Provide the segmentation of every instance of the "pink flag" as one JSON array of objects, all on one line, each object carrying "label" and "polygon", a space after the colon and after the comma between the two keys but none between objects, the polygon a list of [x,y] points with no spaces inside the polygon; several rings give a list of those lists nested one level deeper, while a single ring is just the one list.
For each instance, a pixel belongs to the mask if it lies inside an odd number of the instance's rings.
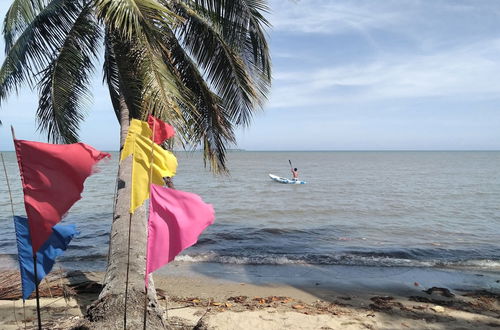
[{"label": "pink flag", "polygon": [[153,272],[171,261],[183,250],[195,244],[199,236],[203,230],[214,222],[215,214],[212,205],[204,203],[200,196],[192,193],[167,188],[152,184],[151,186],[148,228],[148,235],[146,269],[146,287],[147,285],[147,275]]},{"label": "pink flag", "polygon": [[74,203],[80,199],[84,182],[93,172],[93,166],[103,158],[111,156],[107,153],[101,152],[84,143],[66,144],[52,144],[21,140],[15,140],[15,147],[21,174],[25,205],[31,236],[33,252],[37,251],[52,234],[52,227],[57,224]]}]

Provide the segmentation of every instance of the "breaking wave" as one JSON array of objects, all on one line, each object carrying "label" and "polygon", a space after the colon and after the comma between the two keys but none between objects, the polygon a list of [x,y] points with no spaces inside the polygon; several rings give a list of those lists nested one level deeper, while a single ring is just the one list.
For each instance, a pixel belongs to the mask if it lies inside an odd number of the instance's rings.
[{"label": "breaking wave", "polygon": [[373,255],[374,256],[344,255],[329,256],[323,255],[306,255],[302,256],[288,255],[263,255],[243,256],[221,255],[214,253],[207,253],[195,255],[188,254],[177,256],[175,260],[179,262],[195,263],[206,262],[228,264],[253,265],[286,265],[295,264],[328,265],[366,266],[383,267],[432,267],[455,268],[463,268],[493,270],[500,270],[500,260],[484,259],[447,261],[437,259],[421,260]]}]

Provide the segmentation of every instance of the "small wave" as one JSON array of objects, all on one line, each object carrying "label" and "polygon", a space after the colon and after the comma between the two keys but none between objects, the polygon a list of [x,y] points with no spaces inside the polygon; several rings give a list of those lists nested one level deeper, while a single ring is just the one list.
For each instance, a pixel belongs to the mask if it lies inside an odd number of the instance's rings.
[{"label": "small wave", "polygon": [[254,257],[227,256],[212,255],[206,254],[208,255],[195,255],[197,256],[183,255],[178,256],[174,259],[177,261],[194,263],[201,262],[210,262],[228,264],[247,264],[252,265],[263,264],[283,265],[288,264],[306,264],[306,262],[299,260],[292,260],[286,257],[266,257],[262,258]]},{"label": "small wave", "polygon": [[269,228],[229,228],[212,232],[208,235],[213,238],[213,240],[217,242],[226,241],[268,241],[276,238],[283,239],[299,238],[303,239],[306,237],[310,239],[317,236],[322,235],[326,232],[330,232],[335,236],[335,232],[329,229],[322,228],[302,229],[267,227]]},{"label": "small wave", "polygon": [[297,234],[299,235],[304,234],[308,234],[311,232],[309,231],[301,230],[297,229],[277,228],[265,228],[254,231],[254,234],[260,234],[262,233],[275,235],[292,234]]},{"label": "small wave", "polygon": [[438,260],[419,260],[403,258],[395,258],[380,256],[339,255],[335,256],[315,255],[307,255],[302,257],[291,255],[265,255],[243,256],[219,255],[215,253],[206,253],[208,254],[188,255],[181,255],[176,257],[175,261],[191,263],[208,262],[227,264],[254,265],[284,265],[299,264],[332,265],[364,266],[383,267],[433,267],[456,268],[493,269],[500,269],[500,260],[481,259],[473,260],[448,261]]}]

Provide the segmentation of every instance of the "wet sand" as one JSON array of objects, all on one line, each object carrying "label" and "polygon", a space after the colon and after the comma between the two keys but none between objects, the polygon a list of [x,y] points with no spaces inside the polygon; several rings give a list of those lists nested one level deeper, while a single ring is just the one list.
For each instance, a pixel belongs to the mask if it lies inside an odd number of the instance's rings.
[{"label": "wet sand", "polygon": [[[166,315],[172,325],[185,329],[202,323],[209,329],[419,329],[500,329],[500,316],[499,273],[468,272],[455,270],[419,269],[381,269],[370,267],[366,269],[334,267],[328,270],[319,270],[312,266],[277,266],[269,267],[245,266],[245,271],[236,265],[195,265],[173,263],[154,276],[160,302],[166,309]],[[72,272],[65,281],[75,284],[82,283],[92,292],[72,296],[66,300],[62,297],[42,298],[42,318],[47,327],[53,329],[67,329],[82,320],[87,305],[96,298],[103,273]],[[24,327],[22,302],[18,300],[0,300],[0,329],[16,329]],[[33,327],[36,321],[34,311],[35,301],[31,298],[26,304],[28,326]]]}]

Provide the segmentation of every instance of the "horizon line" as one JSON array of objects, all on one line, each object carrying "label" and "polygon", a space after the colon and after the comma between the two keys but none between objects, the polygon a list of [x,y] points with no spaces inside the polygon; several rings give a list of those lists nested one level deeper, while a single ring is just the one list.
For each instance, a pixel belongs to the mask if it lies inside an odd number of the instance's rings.
[{"label": "horizon line", "polygon": [[[232,149],[227,149],[226,152],[496,152],[500,151],[500,147],[499,149],[243,149],[236,148]],[[201,152],[204,151],[200,149],[194,150],[175,150],[174,148],[173,152]],[[121,150],[103,149],[101,151],[118,152]],[[0,152],[13,152],[16,150],[12,149],[13,150],[0,150]]]}]

